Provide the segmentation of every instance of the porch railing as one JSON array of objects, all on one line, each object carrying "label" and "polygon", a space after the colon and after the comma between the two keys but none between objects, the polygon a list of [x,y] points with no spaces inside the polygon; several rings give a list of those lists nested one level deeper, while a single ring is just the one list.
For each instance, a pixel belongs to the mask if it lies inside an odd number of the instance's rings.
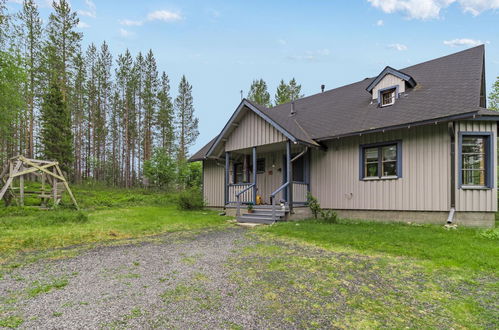
[{"label": "porch railing", "polygon": [[270,195],[270,197],[272,201],[272,221],[276,222],[276,201],[275,203],[276,198],[275,198],[277,194],[283,190],[289,185],[289,181],[282,185]]},{"label": "porch railing", "polygon": [[293,203],[304,204],[306,204],[308,200],[307,199],[307,195],[309,188],[308,189],[308,184],[303,182],[293,182],[292,188],[293,190]]},{"label": "porch railing", "polygon": [[237,203],[237,194],[238,194],[242,192],[244,193],[240,195],[240,201],[243,203],[255,202],[253,200],[253,196],[252,192],[249,188],[250,188],[255,184],[251,183],[242,183],[238,184],[229,184],[228,189],[228,199],[227,203],[232,204]]},{"label": "porch railing", "polygon": [[[245,199],[244,200],[244,202],[250,202],[254,203],[253,198],[253,190],[255,189],[256,185],[257,184],[252,183],[247,187],[236,193],[236,199],[237,207],[236,216],[240,216],[240,214],[241,198]],[[249,195],[250,197],[247,196]]]}]

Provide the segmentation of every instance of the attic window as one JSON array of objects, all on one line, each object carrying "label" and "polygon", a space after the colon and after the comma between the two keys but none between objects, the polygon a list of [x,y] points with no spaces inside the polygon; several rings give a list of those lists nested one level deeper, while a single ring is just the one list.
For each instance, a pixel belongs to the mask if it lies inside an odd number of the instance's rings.
[{"label": "attic window", "polygon": [[395,103],[396,92],[396,88],[392,88],[380,92],[380,104],[382,107],[391,105]]}]

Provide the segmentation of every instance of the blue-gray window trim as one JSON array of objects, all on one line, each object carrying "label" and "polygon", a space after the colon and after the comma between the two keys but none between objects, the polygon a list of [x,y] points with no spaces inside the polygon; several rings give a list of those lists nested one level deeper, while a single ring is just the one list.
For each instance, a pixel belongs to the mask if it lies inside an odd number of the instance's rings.
[{"label": "blue-gray window trim", "polygon": [[[378,105],[384,107],[386,107],[381,105],[381,94],[384,92],[388,90],[395,89],[395,99],[398,99],[399,95],[399,85],[395,85],[391,86],[381,89],[378,90]],[[388,105],[385,106],[387,106],[394,105],[392,104]]]},{"label": "blue-gray window trim", "polygon": [[[396,140],[394,141],[390,141],[377,143],[367,144],[361,144],[359,147],[359,180],[365,180],[364,174],[365,166],[364,156],[365,156],[364,150],[367,148],[381,147],[389,145],[397,145],[397,179],[402,177],[402,140]],[[381,167],[382,166],[378,165],[378,174],[380,174],[379,171],[381,171]],[[382,158],[381,155],[378,160],[378,164],[381,162]],[[379,180],[383,178],[382,176],[378,176]]]},{"label": "blue-gray window trim", "polygon": [[[485,180],[486,184],[485,187],[492,189],[494,186],[494,146],[494,140],[492,132],[459,132],[458,151],[458,186],[460,189],[464,186],[468,189],[473,189],[475,186],[463,185],[462,182],[462,144],[463,136],[475,136],[486,137],[485,156],[486,157]],[[476,186],[478,189],[484,187]]]}]

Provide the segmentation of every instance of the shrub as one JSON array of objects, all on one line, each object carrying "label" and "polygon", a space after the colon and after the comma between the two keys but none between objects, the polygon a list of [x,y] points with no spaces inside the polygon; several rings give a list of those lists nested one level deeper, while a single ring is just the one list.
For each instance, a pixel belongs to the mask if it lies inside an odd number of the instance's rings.
[{"label": "shrub", "polygon": [[317,199],[309,192],[308,191],[307,196],[308,205],[315,219],[317,219],[321,212],[321,207]]},{"label": "shrub", "polygon": [[332,210],[327,210],[323,209],[322,211],[321,209],[321,220],[326,223],[334,224],[338,222],[338,217],[336,212]]},{"label": "shrub", "polygon": [[177,198],[177,205],[179,209],[184,210],[198,210],[204,208],[204,202],[202,194],[200,189],[196,188],[190,188],[180,192]]}]

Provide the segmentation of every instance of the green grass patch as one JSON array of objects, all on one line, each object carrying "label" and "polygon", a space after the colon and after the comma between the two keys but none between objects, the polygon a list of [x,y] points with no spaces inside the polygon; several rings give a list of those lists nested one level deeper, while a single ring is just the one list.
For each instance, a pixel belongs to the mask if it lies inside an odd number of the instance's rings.
[{"label": "green grass patch", "polygon": [[446,230],[442,226],[428,225],[384,224],[372,222],[344,222],[337,224],[328,224],[312,221],[303,221],[298,223],[294,222],[281,223],[270,227],[259,228],[259,230],[279,237],[296,239],[328,249],[335,250],[347,249],[367,254],[380,253],[396,256],[415,258],[420,260],[427,261],[438,267],[450,267],[464,270],[494,272],[499,268],[499,245],[497,240],[493,238],[494,234],[485,230],[460,227],[456,230]]},{"label": "green grass patch", "polygon": [[16,328],[20,326],[24,321],[24,319],[18,316],[7,316],[9,317],[1,318],[0,319],[0,327],[11,328]]},{"label": "green grass patch", "polygon": [[36,281],[32,283],[31,287],[27,289],[27,295],[31,298],[35,297],[41,294],[47,293],[53,290],[54,289],[61,289],[65,287],[70,282],[66,279],[64,278],[61,278],[57,279],[53,279],[51,282],[47,283],[43,283],[39,281]]},{"label": "green grass patch", "polygon": [[214,211],[207,210],[185,211],[178,210],[174,203],[175,195],[143,190],[130,190],[101,188],[75,187],[74,193],[83,211],[79,211],[68,209],[63,204],[59,209],[48,211],[16,207],[0,207],[0,264],[13,259],[20,253],[24,252],[41,251],[90,243],[96,243],[114,240],[144,237],[168,232],[189,231],[226,226],[226,218],[220,216]]}]

